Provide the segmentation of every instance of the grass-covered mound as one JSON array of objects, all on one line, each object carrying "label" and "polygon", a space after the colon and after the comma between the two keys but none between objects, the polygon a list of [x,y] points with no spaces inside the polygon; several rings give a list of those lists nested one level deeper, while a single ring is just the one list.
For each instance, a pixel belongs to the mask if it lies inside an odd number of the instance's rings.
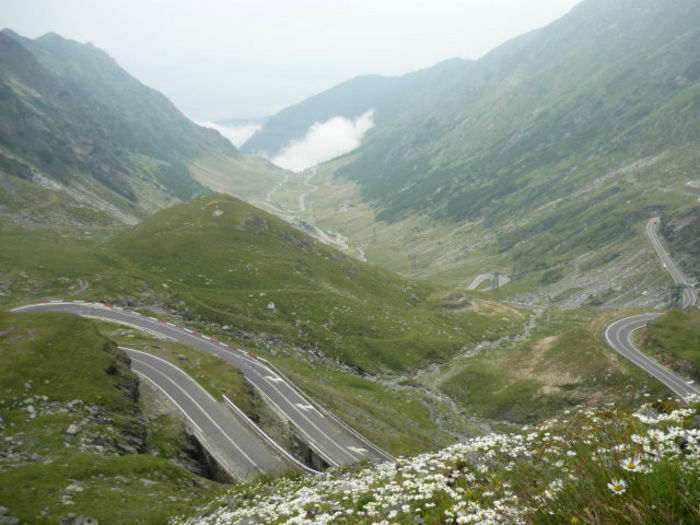
[{"label": "grass-covered mound", "polygon": [[234,490],[218,510],[204,517],[183,519],[187,524],[267,523],[409,524],[470,523],[635,523],[698,523],[700,493],[700,436],[698,404],[684,405],[669,400],[643,405],[635,414],[609,406],[595,409],[583,409],[512,434],[493,434],[454,445],[437,452],[377,465],[329,471],[323,477],[286,479],[242,486]]},{"label": "grass-covered mound", "polygon": [[131,229],[124,230],[104,247],[129,275],[147,280],[163,300],[173,306],[184,305],[196,316],[258,334],[266,334],[306,348],[317,348],[325,355],[369,371],[388,370],[399,371],[445,359],[466,345],[481,339],[504,335],[517,327],[522,316],[512,309],[465,297],[456,309],[439,289],[425,282],[408,280],[386,270],[360,262],[322,244],[271,215],[229,196],[213,195],[196,199],[160,212]]},{"label": "grass-covered mound", "polygon": [[401,371],[444,360],[473,342],[516,333],[523,318],[519,312],[502,305],[462,294],[457,308],[444,290],[426,282],[405,279],[389,271],[360,262],[322,244],[271,215],[229,196],[211,195],[163,210],[136,226],[119,232],[95,230],[91,232],[26,228],[0,221],[0,305],[14,305],[48,298],[67,297],[133,305],[149,305],[167,309],[191,321],[206,320],[273,344],[284,344],[309,349],[367,371]]}]

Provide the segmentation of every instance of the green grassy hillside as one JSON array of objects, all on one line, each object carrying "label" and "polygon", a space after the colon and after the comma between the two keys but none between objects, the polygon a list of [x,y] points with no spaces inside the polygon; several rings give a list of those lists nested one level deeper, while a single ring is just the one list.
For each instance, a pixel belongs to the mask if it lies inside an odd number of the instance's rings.
[{"label": "green grassy hillside", "polygon": [[613,399],[620,405],[628,406],[644,395],[658,397],[668,392],[663,385],[610,349],[600,335],[608,322],[620,316],[622,312],[602,313],[587,309],[552,309],[539,319],[529,338],[523,341],[503,344],[468,357],[459,357],[432,374],[421,377],[420,381],[438,388],[452,397],[456,402],[483,417],[521,423],[537,422],[580,404],[597,403],[606,398]]},{"label": "green grassy hillside", "polygon": [[288,343],[315,349],[324,355],[367,371],[404,370],[446,358],[473,341],[505,334],[514,329],[520,316],[516,311],[465,297],[458,309],[444,300],[441,290],[425,282],[407,280],[380,268],[361,263],[321,244],[269,214],[230,197],[217,195],[202,198],[162,211],[133,228],[121,233],[105,245],[105,249],[160,285],[160,295],[176,309],[182,300],[192,314],[253,333],[281,337]]},{"label": "green grassy hillside", "polygon": [[[672,226],[663,229],[670,239],[677,227],[675,256],[693,272],[698,222],[695,210],[700,190],[686,183],[697,179],[699,127],[700,9],[690,0],[669,3],[658,0],[611,2],[586,0],[552,25],[512,40],[467,67],[444,78],[439,89],[427,90],[367,133],[359,150],[319,168],[311,183],[321,188],[308,196],[308,221],[346,235],[352,245],[362,249],[369,260],[407,274],[412,254],[417,254],[415,275],[465,288],[477,274],[497,271],[513,279],[504,293],[527,300],[544,294],[564,304],[664,304],[666,280],[654,265],[653,252],[640,254],[644,222],[658,213]],[[651,287],[654,293],[645,299],[640,293]],[[638,290],[634,282],[650,281]]]},{"label": "green grassy hillside", "polygon": [[128,368],[128,359],[114,344],[100,334],[92,322],[70,315],[53,313],[15,314],[0,312],[0,383],[4,386],[0,405],[0,504],[23,523],[56,523],[71,513],[96,519],[101,523],[129,524],[140,523],[165,523],[169,517],[206,502],[226,488],[196,475],[169,459],[183,453],[178,447],[185,438],[163,415],[157,420],[144,417],[144,404],[139,400],[138,379]]},{"label": "green grassy hillside", "polygon": [[671,4],[658,0],[611,2],[587,0],[552,25],[504,44],[452,79],[452,90],[446,101],[443,93],[425,96],[418,107],[407,108],[390,122],[373,130],[355,160],[340,172],[361,182],[368,199],[378,200],[384,211],[379,216],[393,221],[412,210],[429,210],[434,216],[456,221],[479,218],[496,221],[503,216],[511,217],[569,195],[581,188],[586,168],[604,162],[649,156],[671,147],[698,142],[698,48],[700,11],[697,3],[687,0]]},{"label": "green grassy hillside", "polygon": [[[230,197],[211,195],[158,213],[134,229],[30,227],[0,219],[0,305],[5,307],[52,298],[87,299],[148,308],[148,314],[165,317],[263,355],[294,376],[295,380],[325,405],[396,454],[413,453],[445,445],[453,439],[451,434],[472,434],[480,427],[452,408],[448,401],[417,389],[396,390],[361,374],[372,372],[400,373],[441,361],[484,338],[491,339],[518,332],[523,319],[521,313],[490,300],[452,293],[428,283],[408,280],[381,269],[347,257],[315,241],[276,218]],[[36,208],[32,215],[51,213],[65,204],[57,197],[52,203],[51,192],[27,193]],[[196,367],[190,371],[209,389],[211,378]],[[166,351],[167,344],[155,349],[145,342],[147,351]],[[26,214],[18,200],[14,213]],[[209,371],[219,367],[201,364]],[[118,339],[133,344],[138,339]]]},{"label": "green grassy hillside", "polygon": [[700,310],[696,308],[689,308],[684,310],[676,310],[668,313],[648,324],[638,336],[643,348],[649,352],[658,360],[687,377],[696,381],[700,381]]},{"label": "green grassy hillside", "polygon": [[[452,291],[423,281],[406,279],[375,266],[357,261],[317,242],[273,216],[227,195],[209,195],[163,210],[134,227],[120,230],[98,229],[90,231],[32,229],[0,221],[0,240],[6,248],[0,255],[0,305],[7,306],[57,297],[92,300],[146,308],[148,314],[166,318],[259,353],[286,371],[306,391],[384,447],[397,454],[419,452],[449,443],[452,438],[482,431],[484,426],[472,416],[494,421],[537,421],[567,407],[621,391],[661,393],[664,389],[610,352],[599,338],[602,320],[588,326],[596,311],[549,314],[526,338],[511,339],[524,332],[528,314],[492,300],[482,292]],[[476,353],[479,343],[490,341],[495,343]]]}]

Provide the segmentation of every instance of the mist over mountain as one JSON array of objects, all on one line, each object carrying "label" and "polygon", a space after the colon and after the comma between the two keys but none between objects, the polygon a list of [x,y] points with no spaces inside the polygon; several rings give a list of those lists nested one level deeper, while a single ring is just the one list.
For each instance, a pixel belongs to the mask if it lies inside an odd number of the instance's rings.
[{"label": "mist over mountain", "polygon": [[234,146],[239,147],[245,143],[253,134],[262,128],[262,123],[241,121],[242,122],[228,122],[224,123],[204,121],[199,121],[198,124],[204,127],[216,130],[223,136],[231,142]]},{"label": "mist over mountain", "polygon": [[375,111],[373,117],[375,123],[383,122],[425,94],[442,92],[442,85],[456,73],[469,67],[470,62],[462,59],[451,59],[426,69],[396,77],[373,75],[357,77],[287,108],[266,120],[262,128],[251,137],[241,148],[242,153],[259,154],[269,158],[275,157],[292,142],[301,140],[313,124],[326,122],[335,117],[354,119],[371,110]]},{"label": "mist over mountain", "polygon": [[353,119],[336,116],[324,122],[317,122],[312,125],[303,137],[293,140],[272,159],[273,164],[295,172],[299,172],[352,151],[359,146],[365,133],[374,126],[374,110],[371,109]]}]

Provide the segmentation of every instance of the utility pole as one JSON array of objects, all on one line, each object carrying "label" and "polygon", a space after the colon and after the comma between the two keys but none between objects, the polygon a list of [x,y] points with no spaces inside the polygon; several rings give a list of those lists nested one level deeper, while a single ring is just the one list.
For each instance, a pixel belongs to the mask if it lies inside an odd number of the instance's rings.
[{"label": "utility pole", "polygon": [[373,227],[372,230],[371,240],[370,243],[375,245],[377,236],[376,235],[376,227]]},{"label": "utility pole", "polygon": [[411,272],[414,273],[417,271],[417,258],[416,254],[411,254]]}]

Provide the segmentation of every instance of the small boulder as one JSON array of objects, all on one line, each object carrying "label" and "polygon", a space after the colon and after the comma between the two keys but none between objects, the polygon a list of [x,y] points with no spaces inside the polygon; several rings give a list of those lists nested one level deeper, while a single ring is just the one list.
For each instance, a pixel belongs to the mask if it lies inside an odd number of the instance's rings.
[{"label": "small boulder", "polygon": [[61,525],[73,525],[77,516],[73,513],[68,513],[67,515],[63,517],[60,521]]},{"label": "small boulder", "polygon": [[98,520],[94,518],[82,515],[77,517],[75,521],[74,520],[73,525],[98,525]]}]

